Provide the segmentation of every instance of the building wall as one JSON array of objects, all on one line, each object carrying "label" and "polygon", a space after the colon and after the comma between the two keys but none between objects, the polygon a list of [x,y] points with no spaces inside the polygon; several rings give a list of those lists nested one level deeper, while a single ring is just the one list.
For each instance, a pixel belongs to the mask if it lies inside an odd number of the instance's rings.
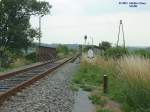
[{"label": "building wall", "polygon": [[46,61],[51,60],[56,58],[56,49],[54,48],[47,47],[43,47],[41,46],[38,51],[38,61],[42,62],[40,61]]}]

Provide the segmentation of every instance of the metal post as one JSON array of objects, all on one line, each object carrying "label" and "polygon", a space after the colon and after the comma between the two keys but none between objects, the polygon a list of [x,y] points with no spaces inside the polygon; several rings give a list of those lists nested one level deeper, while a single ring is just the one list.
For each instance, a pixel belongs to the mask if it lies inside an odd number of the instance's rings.
[{"label": "metal post", "polygon": [[39,16],[39,46],[40,48],[41,40],[41,18],[43,17]]},{"label": "metal post", "polygon": [[84,38],[85,40],[85,47],[86,45],[87,36],[86,34]]},{"label": "metal post", "polygon": [[104,80],[103,84],[104,82],[103,87],[103,91],[105,94],[108,93],[108,76],[106,75],[104,75]]},{"label": "metal post", "polygon": [[124,29],[123,22],[124,21],[120,20],[119,28],[118,37],[117,44],[117,48],[119,46],[120,36],[121,31],[122,29],[123,41],[123,46],[125,49],[125,38]]},{"label": "metal post", "polygon": [[92,38],[92,48],[94,52],[93,40],[93,36]]},{"label": "metal post", "polygon": [[[39,43],[37,52],[39,53],[40,48],[41,44],[41,35],[42,37],[41,32],[41,20],[44,15],[40,15],[39,18]],[[37,54],[37,61],[39,61],[39,54]]]},{"label": "metal post", "polygon": [[123,46],[125,50],[125,40],[124,27],[122,22],[122,27],[123,39]]},{"label": "metal post", "polygon": [[119,29],[118,36],[117,44],[117,48],[119,46],[120,34],[120,33],[121,22],[122,22],[120,19]]}]

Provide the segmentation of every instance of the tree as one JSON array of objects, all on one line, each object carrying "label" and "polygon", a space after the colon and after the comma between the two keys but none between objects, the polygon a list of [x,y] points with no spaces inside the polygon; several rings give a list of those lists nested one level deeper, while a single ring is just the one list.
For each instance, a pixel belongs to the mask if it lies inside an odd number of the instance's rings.
[{"label": "tree", "polygon": [[50,13],[50,9],[51,7],[48,2],[38,2],[35,0],[1,0],[0,3],[0,60],[4,59],[2,58],[5,53],[5,51],[9,50],[11,52],[17,52],[23,49],[27,49],[28,46],[32,44],[31,43],[37,35],[37,30],[31,28],[30,21],[31,14],[32,15],[43,15],[48,14]]},{"label": "tree", "polygon": [[105,51],[110,48],[111,48],[111,43],[110,43],[106,41],[102,41],[99,45],[100,49],[104,50]]},{"label": "tree", "polygon": [[56,50],[57,50],[58,53],[64,53],[62,54],[67,55],[69,52],[69,48],[65,45],[59,45]]}]

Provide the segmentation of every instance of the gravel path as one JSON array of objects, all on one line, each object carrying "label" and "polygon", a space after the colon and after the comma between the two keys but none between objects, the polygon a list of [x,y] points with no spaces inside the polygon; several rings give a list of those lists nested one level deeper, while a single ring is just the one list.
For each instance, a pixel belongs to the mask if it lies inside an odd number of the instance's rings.
[{"label": "gravel path", "polygon": [[74,73],[78,68],[79,64],[75,63],[70,63],[66,64],[62,67],[52,73],[48,76],[37,82],[29,88],[26,89],[19,93],[15,96],[10,99],[9,101],[5,101],[3,105],[0,108],[0,112],[71,112],[73,107],[74,99],[74,93],[70,90],[69,85],[72,77]]}]

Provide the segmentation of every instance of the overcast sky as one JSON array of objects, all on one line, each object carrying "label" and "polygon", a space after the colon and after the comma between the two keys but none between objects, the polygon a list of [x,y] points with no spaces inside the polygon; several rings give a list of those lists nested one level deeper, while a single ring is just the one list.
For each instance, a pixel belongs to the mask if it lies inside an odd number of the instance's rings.
[{"label": "overcast sky", "polygon": [[[42,19],[42,43],[59,43],[80,44],[84,43],[84,35],[88,35],[88,43],[91,44],[91,37],[95,38],[94,39],[94,44],[98,45],[101,41],[109,41],[116,44],[118,31],[119,24],[119,20],[122,19],[123,20],[124,28],[126,43],[129,46],[150,46],[150,4],[149,0],[124,0],[125,1],[144,1],[148,3],[145,5],[141,5],[137,8],[131,8],[130,9],[128,5],[119,5],[118,2],[123,0],[45,0],[47,1],[53,6],[51,10],[51,15],[45,16]],[[34,28],[38,27],[38,17],[33,17],[32,16],[31,23]],[[122,41],[120,41],[120,44],[122,44]]]}]

